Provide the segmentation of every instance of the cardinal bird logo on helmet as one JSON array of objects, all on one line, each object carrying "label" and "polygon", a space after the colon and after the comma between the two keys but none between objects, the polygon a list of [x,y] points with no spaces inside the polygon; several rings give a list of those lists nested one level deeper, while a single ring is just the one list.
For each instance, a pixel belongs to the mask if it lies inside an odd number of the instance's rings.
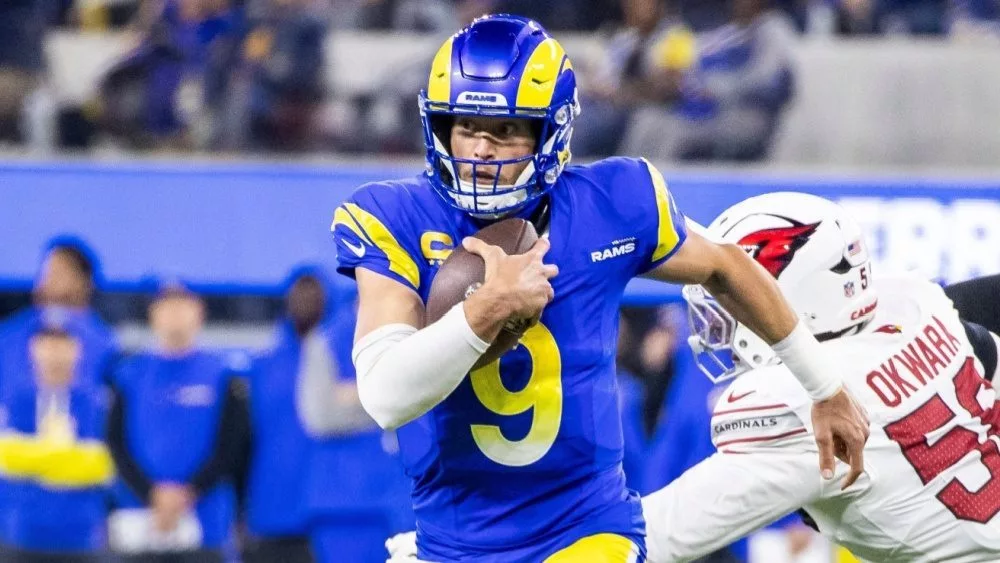
[{"label": "cardinal bird logo on helmet", "polygon": [[778,278],[788,265],[796,253],[816,230],[820,223],[804,224],[782,217],[793,225],[792,226],[766,229],[750,233],[739,240],[738,244],[746,251],[774,277]]}]

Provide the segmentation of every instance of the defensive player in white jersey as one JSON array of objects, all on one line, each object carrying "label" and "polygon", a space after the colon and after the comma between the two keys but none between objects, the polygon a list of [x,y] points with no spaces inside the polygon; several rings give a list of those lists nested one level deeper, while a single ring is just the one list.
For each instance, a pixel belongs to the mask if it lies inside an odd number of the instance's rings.
[{"label": "defensive player in white jersey", "polygon": [[865,475],[845,491],[834,481],[821,481],[814,473],[818,453],[811,433],[810,400],[765,344],[737,323],[699,287],[685,287],[693,329],[692,343],[704,371],[716,380],[739,376],[722,395],[713,412],[713,441],[719,451],[669,486],[643,499],[650,563],[688,561],[719,548],[803,506],[823,534],[868,562],[996,562],[1000,560],[1000,413],[990,381],[997,370],[997,336],[963,320],[938,285],[911,277],[874,277],[861,229],[838,205],[811,195],[784,193],[751,198],[727,210],[708,227],[711,236],[741,245],[774,276],[795,310],[837,361],[849,389],[870,415],[871,435],[865,448]]},{"label": "defensive player in white jersey", "polygon": [[[841,491],[838,481],[817,479],[814,469],[819,455],[811,434],[810,399],[764,343],[736,322],[699,287],[685,287],[694,333],[691,341],[703,370],[717,381],[739,376],[719,399],[712,423],[717,454],[688,471],[671,485],[643,499],[650,563],[688,561],[703,556],[803,506],[823,534],[870,562],[1000,562],[1000,409],[995,407],[996,397],[988,381],[997,372],[998,337],[978,325],[963,322],[942,290],[933,283],[909,277],[874,277],[861,228],[838,205],[812,195],[783,193],[749,199],[727,210],[709,226],[708,235],[741,245],[774,276],[793,307],[841,365],[849,389],[870,413],[872,433],[865,449],[865,473],[855,485]],[[399,535],[387,543],[394,561],[414,561],[412,535]],[[981,308],[970,294],[960,300]],[[1000,295],[1000,277],[990,288]]]}]

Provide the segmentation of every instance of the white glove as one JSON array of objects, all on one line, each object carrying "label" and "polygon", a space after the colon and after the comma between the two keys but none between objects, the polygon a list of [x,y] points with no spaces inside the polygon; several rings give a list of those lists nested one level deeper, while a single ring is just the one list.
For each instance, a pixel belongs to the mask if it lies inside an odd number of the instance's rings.
[{"label": "white glove", "polygon": [[389,558],[386,563],[429,563],[427,562],[421,562],[417,557],[416,533],[411,531],[395,535],[387,540],[384,545],[389,553]]}]

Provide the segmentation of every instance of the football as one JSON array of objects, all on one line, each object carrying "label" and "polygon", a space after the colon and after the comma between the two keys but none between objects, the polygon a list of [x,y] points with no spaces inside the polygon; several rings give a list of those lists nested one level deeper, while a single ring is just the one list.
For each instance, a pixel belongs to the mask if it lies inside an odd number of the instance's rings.
[{"label": "football", "polygon": [[[430,324],[438,320],[455,305],[463,301],[483,283],[485,274],[485,263],[479,256],[466,251],[460,242],[440,267],[432,282],[426,306],[426,323]],[[497,246],[509,255],[521,254],[530,250],[539,237],[531,222],[516,217],[497,222],[471,235],[489,244]],[[474,369],[487,365],[515,346],[529,323],[510,321],[500,332],[489,348],[472,368]]]}]

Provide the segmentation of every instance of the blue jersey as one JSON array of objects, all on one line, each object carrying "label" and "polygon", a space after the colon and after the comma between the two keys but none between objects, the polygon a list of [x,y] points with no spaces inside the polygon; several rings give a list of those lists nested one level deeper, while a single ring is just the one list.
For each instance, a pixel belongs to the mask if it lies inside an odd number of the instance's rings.
[{"label": "blue jersey", "polygon": [[[644,526],[637,495],[626,488],[622,469],[623,443],[615,376],[619,302],[628,281],[671,257],[687,238],[683,216],[677,211],[661,175],[644,160],[612,158],[589,165],[567,167],[550,193],[549,251],[544,261],[558,265],[561,273],[551,281],[556,297],[545,309],[539,323],[526,332],[519,345],[499,361],[470,373],[450,396],[426,414],[398,430],[403,461],[414,482],[413,498],[421,557],[433,560],[539,561],[583,537],[598,533],[621,534],[641,545]],[[441,200],[423,176],[412,179],[365,184],[336,210],[333,227],[338,249],[339,271],[350,276],[360,266],[391,278],[416,291],[425,302],[436,271],[455,245],[484,225]]]}]

